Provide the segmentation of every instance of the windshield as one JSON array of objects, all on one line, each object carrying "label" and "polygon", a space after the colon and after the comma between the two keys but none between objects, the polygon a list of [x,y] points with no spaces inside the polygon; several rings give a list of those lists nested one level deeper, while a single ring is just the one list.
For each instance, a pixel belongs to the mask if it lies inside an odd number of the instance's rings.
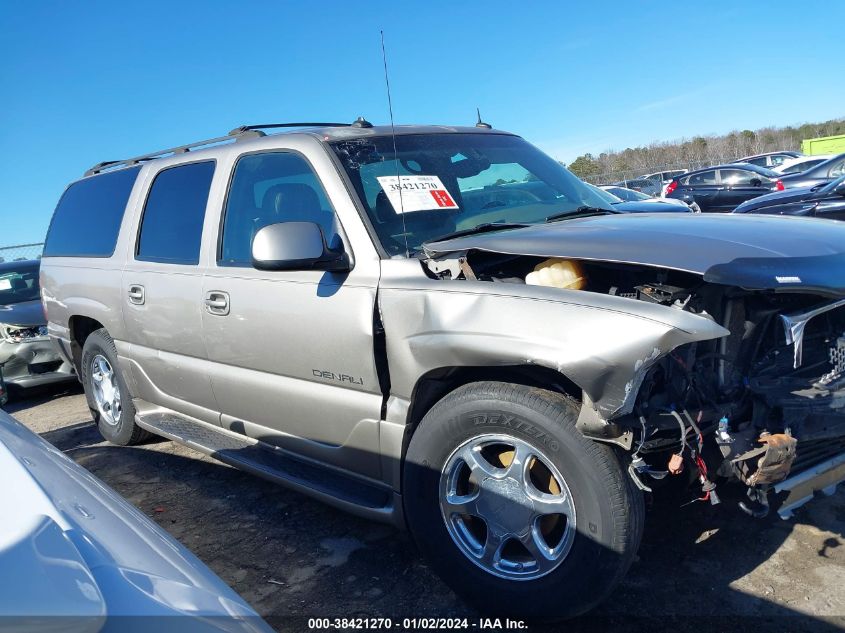
[{"label": "windshield", "polygon": [[23,262],[19,265],[13,265],[5,264],[0,267],[0,305],[8,305],[40,299],[39,278],[39,262]]},{"label": "windshield", "polygon": [[420,250],[422,243],[456,231],[469,230],[487,223],[538,223],[553,215],[578,211],[585,206],[613,210],[609,203],[557,162],[519,137],[500,134],[465,133],[398,135],[395,140],[398,162],[394,157],[393,138],[389,136],[344,140],[331,143],[360,198],[382,245],[389,254],[397,255]]}]

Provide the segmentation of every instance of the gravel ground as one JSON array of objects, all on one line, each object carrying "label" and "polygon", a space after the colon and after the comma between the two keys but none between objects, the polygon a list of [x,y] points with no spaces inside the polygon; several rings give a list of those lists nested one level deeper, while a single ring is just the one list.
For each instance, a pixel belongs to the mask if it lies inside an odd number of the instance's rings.
[{"label": "gravel ground", "polygon": [[[106,482],[195,553],[281,631],[308,617],[370,617],[476,616],[424,564],[407,534],[352,516],[229,467],[173,442],[158,439],[136,447],[116,447],[103,442],[91,419],[79,388],[43,393],[8,405],[6,410]],[[701,630],[845,631],[845,485],[834,496],[819,499],[799,510],[791,521],[749,519],[736,508],[739,491],[720,490],[725,503],[716,507],[697,504],[680,508],[678,501],[661,501],[650,506],[644,540],[636,563],[613,595],[588,618],[566,624],[561,630]]]}]

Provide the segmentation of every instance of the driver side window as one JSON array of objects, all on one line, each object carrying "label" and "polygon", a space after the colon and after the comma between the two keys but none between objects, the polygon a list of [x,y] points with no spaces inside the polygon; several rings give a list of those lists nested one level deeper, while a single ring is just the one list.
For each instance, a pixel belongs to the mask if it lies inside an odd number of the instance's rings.
[{"label": "driver side window", "polygon": [[297,153],[277,151],[245,155],[237,161],[226,203],[218,262],[227,266],[251,266],[251,250],[253,237],[263,226],[283,222],[312,222],[321,226],[328,247],[337,247],[341,242],[336,217],[319,179],[305,159]]}]

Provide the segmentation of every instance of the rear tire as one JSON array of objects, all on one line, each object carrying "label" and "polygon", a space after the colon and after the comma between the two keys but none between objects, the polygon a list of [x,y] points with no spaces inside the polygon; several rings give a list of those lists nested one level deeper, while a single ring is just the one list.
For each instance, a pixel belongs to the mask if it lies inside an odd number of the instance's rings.
[{"label": "rear tire", "polygon": [[136,444],[149,437],[150,433],[135,423],[136,412],[129,389],[120,369],[116,347],[106,329],[102,328],[91,333],[84,343],[80,367],[80,374],[89,408],[102,436],[111,443],[119,445],[129,445]]},{"label": "rear tire", "polygon": [[435,570],[453,590],[486,614],[528,618],[562,618],[578,616],[594,607],[607,596],[629,568],[641,540],[644,520],[643,495],[635,488],[612,447],[585,439],[575,427],[580,405],[569,397],[543,389],[498,382],[479,382],[462,386],[439,401],[424,417],[412,438],[405,461],[403,490],[405,517],[414,539]]}]

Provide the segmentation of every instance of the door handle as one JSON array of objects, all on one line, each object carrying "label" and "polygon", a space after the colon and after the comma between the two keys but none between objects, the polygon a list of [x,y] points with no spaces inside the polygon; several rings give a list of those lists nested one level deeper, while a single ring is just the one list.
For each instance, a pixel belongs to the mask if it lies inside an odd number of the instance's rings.
[{"label": "door handle", "polygon": [[208,291],[204,301],[206,307],[206,311],[213,315],[221,316],[225,316],[229,314],[230,306],[228,293],[221,291]]},{"label": "door handle", "polygon": [[129,302],[135,305],[143,305],[145,302],[145,290],[143,285],[134,284],[129,286],[128,293]]}]

